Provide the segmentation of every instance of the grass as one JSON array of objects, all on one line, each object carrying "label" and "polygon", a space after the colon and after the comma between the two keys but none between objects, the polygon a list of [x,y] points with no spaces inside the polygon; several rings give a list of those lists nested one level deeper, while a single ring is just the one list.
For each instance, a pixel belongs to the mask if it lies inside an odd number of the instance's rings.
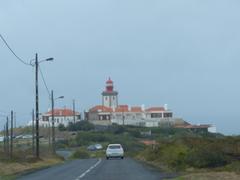
[{"label": "grass", "polygon": [[101,158],[105,157],[105,151],[103,150],[93,151],[89,151],[85,148],[87,147],[83,147],[79,148],[72,154],[71,159],[81,159],[96,158]]},{"label": "grass", "polygon": [[204,172],[200,173],[196,173],[185,175],[171,180],[215,180],[213,179],[218,180],[238,180],[240,179],[240,175],[237,174],[233,172],[207,172],[203,173]]},{"label": "grass", "polygon": [[13,156],[14,157],[10,159],[9,157],[5,156],[7,155],[3,152],[3,148],[0,149],[0,180],[2,179],[6,180],[10,179],[10,180],[15,178],[17,176],[30,171],[30,172],[36,170],[52,166],[63,162],[62,158],[56,155],[52,155],[49,151],[48,146],[44,145],[41,144],[40,149],[41,155],[41,159],[39,159],[35,158],[32,154],[32,150],[31,146],[27,145],[19,144],[16,146],[14,146]]},{"label": "grass", "polygon": [[38,160],[34,162],[9,162],[0,162],[0,180],[4,180],[13,179],[22,174],[40,169],[45,168],[62,163],[63,161],[61,158],[57,157],[53,157],[51,158],[44,158],[40,160]]}]

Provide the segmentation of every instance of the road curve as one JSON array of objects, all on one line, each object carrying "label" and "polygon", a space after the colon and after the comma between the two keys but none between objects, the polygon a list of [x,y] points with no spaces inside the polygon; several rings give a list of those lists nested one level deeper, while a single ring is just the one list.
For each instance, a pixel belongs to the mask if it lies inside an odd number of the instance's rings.
[{"label": "road curve", "polygon": [[155,169],[151,167],[142,164],[130,158],[123,159],[125,160],[117,159],[108,160],[102,159],[96,159],[78,160],[66,163],[65,164],[38,171],[34,173],[18,178],[18,180],[159,180],[169,178],[174,176],[162,173]]}]

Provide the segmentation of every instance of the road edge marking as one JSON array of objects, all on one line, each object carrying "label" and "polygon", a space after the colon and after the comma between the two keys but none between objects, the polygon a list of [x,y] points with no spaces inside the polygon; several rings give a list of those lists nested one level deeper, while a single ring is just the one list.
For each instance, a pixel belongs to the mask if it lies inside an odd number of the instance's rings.
[{"label": "road edge marking", "polygon": [[79,180],[83,178],[84,177],[89,173],[95,168],[102,162],[102,159],[100,158],[97,163],[92,166],[79,176],[74,180]]}]

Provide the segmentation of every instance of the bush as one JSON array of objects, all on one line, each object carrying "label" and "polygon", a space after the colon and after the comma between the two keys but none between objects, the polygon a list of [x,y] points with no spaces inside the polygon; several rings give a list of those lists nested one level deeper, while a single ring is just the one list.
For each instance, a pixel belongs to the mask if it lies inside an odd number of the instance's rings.
[{"label": "bush", "polygon": [[89,154],[86,150],[80,149],[76,151],[75,151],[72,156],[72,158],[79,159],[86,159],[90,158],[90,155]]},{"label": "bush", "polygon": [[63,124],[59,124],[58,129],[60,131],[66,131],[67,129]]},{"label": "bush", "polygon": [[187,157],[186,162],[189,165],[196,168],[213,168],[222,166],[226,165],[228,161],[226,156],[221,152],[217,150],[218,151],[213,151],[210,149],[203,147],[205,148],[199,148],[190,152]]},{"label": "bush", "polygon": [[69,124],[67,128],[68,131],[89,131],[94,129],[95,128],[93,124],[92,124],[87,121],[78,121],[80,122],[72,123],[73,122],[69,123]]},{"label": "bush", "polygon": [[123,134],[125,130],[126,129],[122,126],[118,125],[114,125],[109,128],[110,132],[112,132],[114,134]]},{"label": "bush", "polygon": [[104,134],[106,133],[92,132],[79,132],[77,135],[75,140],[77,145],[80,146],[88,145],[92,143],[96,143],[107,142],[110,140],[111,136]]},{"label": "bush", "polygon": [[178,170],[183,170],[189,167],[198,168],[218,168],[226,166],[230,168],[228,169],[239,169],[239,166],[234,164],[233,168],[228,164],[239,161],[240,153],[240,139],[236,138],[231,138],[227,137],[223,138],[203,137],[183,137],[174,139],[170,138],[166,139],[161,139],[158,143],[154,148],[149,147],[144,151],[140,154],[148,161],[153,161],[167,166],[171,169]]}]

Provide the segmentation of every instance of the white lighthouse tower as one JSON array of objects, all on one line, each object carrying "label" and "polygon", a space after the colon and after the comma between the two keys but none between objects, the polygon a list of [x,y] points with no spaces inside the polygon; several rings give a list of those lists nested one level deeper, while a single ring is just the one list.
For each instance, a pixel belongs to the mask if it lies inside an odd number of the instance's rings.
[{"label": "white lighthouse tower", "polygon": [[113,82],[110,77],[106,83],[106,87],[105,91],[102,92],[102,105],[108,107],[115,109],[118,105],[118,93],[119,92],[115,91],[114,90]]}]

